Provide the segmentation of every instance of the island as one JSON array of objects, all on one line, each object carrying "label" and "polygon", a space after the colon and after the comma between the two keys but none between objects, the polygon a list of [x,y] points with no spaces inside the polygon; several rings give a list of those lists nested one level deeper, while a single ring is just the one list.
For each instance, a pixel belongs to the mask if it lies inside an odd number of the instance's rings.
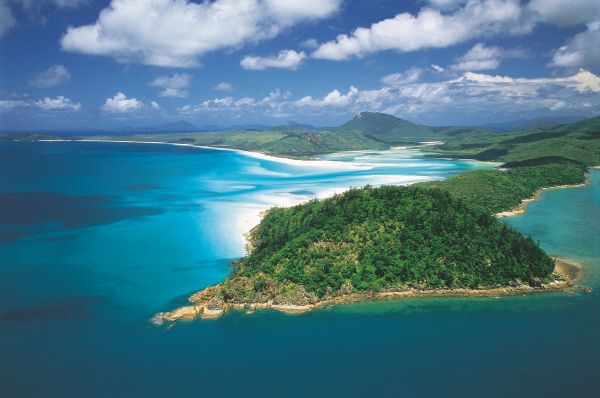
[{"label": "island", "polygon": [[[247,255],[235,262],[230,276],[223,282],[207,288],[189,297],[190,305],[157,314],[152,321],[157,324],[198,317],[207,318],[219,316],[230,309],[254,310],[268,308],[289,312],[302,312],[338,303],[420,296],[491,296],[558,291],[571,288],[581,273],[581,266],[565,259],[551,258],[533,241],[502,223],[499,218],[523,213],[526,203],[537,198],[545,189],[586,185],[588,168],[600,166],[600,116],[568,124],[533,123],[513,132],[500,132],[477,126],[425,126],[380,113],[362,112],[339,127],[318,129],[305,125],[276,126],[263,131],[237,131],[71,136],[70,140],[164,143],[248,151],[289,158],[311,159],[322,154],[352,150],[381,150],[400,145],[421,149],[428,156],[498,162],[495,169],[463,172],[446,180],[418,183],[408,187],[389,186],[354,189],[324,200],[315,200],[289,208],[273,208],[249,234]],[[51,140],[65,138],[33,132],[29,134],[3,135],[0,139],[23,140]]]},{"label": "island", "polygon": [[426,296],[493,296],[558,291],[572,287],[577,276],[581,272],[580,265],[567,260],[550,258],[531,238],[523,236],[498,220],[495,212],[519,203],[522,198],[556,183],[581,184],[586,182],[584,168],[574,165],[544,165],[500,171],[474,171],[463,173],[444,181],[422,183],[411,186],[388,186],[353,189],[325,200],[315,200],[289,208],[272,208],[248,236],[248,255],[235,262],[231,276],[222,283],[207,288],[190,297],[190,305],[155,315],[152,321],[156,324],[198,317],[214,318],[231,309],[255,310],[268,308],[286,312],[303,312],[328,305],[361,301]]}]

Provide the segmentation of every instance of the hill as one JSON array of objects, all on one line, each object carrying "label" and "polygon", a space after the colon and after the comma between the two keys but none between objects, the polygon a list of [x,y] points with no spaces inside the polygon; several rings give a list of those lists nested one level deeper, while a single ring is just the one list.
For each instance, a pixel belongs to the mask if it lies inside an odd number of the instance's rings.
[{"label": "hill", "polygon": [[[196,316],[208,317],[217,316],[231,308],[274,308],[287,311],[302,311],[333,303],[422,294],[427,291],[447,296],[453,292],[483,294],[487,288],[494,294],[529,291],[530,287],[523,287],[523,281],[536,286],[553,280],[554,262],[530,238],[526,238],[499,221],[487,212],[476,208],[442,190],[430,187],[387,187],[354,189],[325,200],[315,200],[294,207],[271,209],[259,225],[251,232],[250,241],[252,248],[248,256],[236,262],[231,276],[223,282],[197,293],[190,298],[192,306],[157,315],[153,320],[158,323]],[[560,281],[546,288],[566,287]]]},{"label": "hill", "polygon": [[587,166],[600,165],[600,116],[560,126],[538,132],[519,132],[503,135],[483,135],[450,139],[444,144],[430,149],[439,155],[462,158],[470,158],[482,160],[494,160],[504,162],[512,166],[529,162],[530,164],[563,161],[578,163]]},{"label": "hill", "polygon": [[338,131],[353,132],[360,132],[370,137],[389,144],[400,143],[404,141],[408,137],[429,137],[435,134],[431,128],[417,125],[405,120],[394,117],[394,116],[381,113],[365,112],[361,112],[352,119],[338,128]]},{"label": "hill", "polygon": [[574,116],[556,116],[558,117],[548,116],[534,119],[525,119],[503,122],[489,123],[484,126],[499,132],[506,132],[528,130],[540,130],[549,129],[561,125],[575,122],[585,118]]},{"label": "hill", "polygon": [[[112,139],[132,141],[151,141],[194,144],[261,152],[273,155],[304,158],[327,153],[352,150],[370,150],[385,149],[398,144],[416,144],[422,141],[445,140],[449,137],[479,136],[489,134],[491,130],[479,127],[450,126],[434,127],[419,125],[383,113],[363,112],[338,128],[318,129],[310,125],[291,122],[285,125],[270,127],[262,125],[247,125],[220,131],[206,132],[184,122],[165,125],[108,132],[79,133],[73,132],[68,135],[70,139],[84,138],[89,139]],[[0,139],[11,139],[30,140],[42,137],[49,139],[64,136],[59,132],[50,132],[40,135],[35,132],[23,133],[0,136]]]},{"label": "hill", "polygon": [[447,137],[476,135],[493,133],[493,131],[487,128],[475,126],[433,126],[419,125],[387,114],[372,112],[361,112],[352,119],[336,129],[336,131],[349,132],[359,132],[367,136],[390,145],[397,144],[417,143],[426,140],[439,140]]}]

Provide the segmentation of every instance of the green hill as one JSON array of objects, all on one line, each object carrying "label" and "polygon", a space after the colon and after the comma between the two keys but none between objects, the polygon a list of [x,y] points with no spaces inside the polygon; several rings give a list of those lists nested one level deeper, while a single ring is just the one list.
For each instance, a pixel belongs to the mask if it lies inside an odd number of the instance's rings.
[{"label": "green hill", "polygon": [[556,161],[561,159],[570,162],[574,162],[588,166],[600,164],[600,116],[572,123],[558,126],[547,130],[536,132],[519,132],[503,135],[487,135],[464,137],[450,139],[444,144],[430,149],[439,154],[455,157],[465,157],[483,160],[495,160],[505,162],[510,165],[523,164],[523,162],[536,163],[541,158],[548,159],[552,158]]},{"label": "green hill", "polygon": [[417,291],[443,288],[466,289],[492,288],[521,285],[524,281],[534,285],[551,280],[554,263],[530,238],[526,238],[485,212],[479,211],[440,189],[386,186],[379,188],[366,187],[352,190],[325,200],[316,200],[289,208],[272,208],[260,224],[251,233],[252,250],[248,256],[236,262],[231,276],[223,282],[195,294],[190,299],[194,306],[156,315],[154,321],[159,323],[196,315],[217,316],[229,308],[285,306],[308,306],[322,303],[343,302],[354,295],[368,300],[375,293]]},{"label": "green hill", "polygon": [[436,135],[430,127],[417,125],[402,119],[397,118],[393,116],[381,113],[365,112],[361,112],[352,119],[338,128],[339,131],[352,132],[360,132],[370,137],[389,144],[393,144],[405,142],[407,138],[412,138],[417,137],[426,138]]},{"label": "green hill", "polygon": [[360,132],[372,138],[391,145],[396,144],[416,143],[420,141],[429,140],[444,140],[448,137],[490,134],[494,132],[491,129],[477,126],[434,126],[418,125],[391,115],[373,112],[361,112],[352,119],[338,128],[337,131],[348,132]]}]

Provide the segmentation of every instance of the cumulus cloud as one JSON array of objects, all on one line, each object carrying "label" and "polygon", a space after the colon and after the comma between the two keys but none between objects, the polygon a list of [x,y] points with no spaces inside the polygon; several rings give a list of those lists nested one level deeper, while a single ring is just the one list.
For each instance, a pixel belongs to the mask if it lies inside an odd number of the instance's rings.
[{"label": "cumulus cloud", "polygon": [[10,111],[21,108],[34,109],[38,109],[44,111],[66,111],[75,112],[81,110],[81,104],[73,101],[65,96],[58,96],[54,98],[47,97],[37,100],[25,98],[26,99],[0,99],[0,111]]},{"label": "cumulus cloud", "polygon": [[[572,39],[566,46],[558,51],[554,61],[555,65],[593,66],[597,55],[590,56],[591,60],[580,60],[586,55],[577,48],[591,48],[597,41],[597,32],[594,28],[600,19],[600,2],[596,0],[532,0],[527,3],[516,0],[429,0],[427,5],[414,14],[405,12],[373,24],[369,27],[359,27],[350,34],[341,34],[334,40],[323,43],[310,55],[315,58],[341,61],[359,57],[380,51],[393,50],[404,52],[416,51],[429,48],[444,48],[478,38],[509,34],[510,35],[529,33],[537,24],[547,23],[559,26],[571,26],[588,23],[588,30]],[[455,70],[478,70],[493,69],[498,66],[502,57],[492,55],[487,58],[468,59],[468,53],[465,60],[455,64]],[[575,47],[575,51],[570,51],[569,46]]]},{"label": "cumulus cloud", "polygon": [[359,90],[352,85],[346,94],[342,94],[339,90],[335,89],[329,93],[321,99],[308,96],[303,97],[294,103],[294,104],[302,107],[306,106],[315,107],[345,107],[349,105],[356,97],[359,93]]},{"label": "cumulus cloud", "polygon": [[101,109],[106,112],[111,113],[124,113],[136,111],[142,109],[143,105],[143,102],[135,98],[127,98],[125,94],[119,91],[116,95],[111,98],[107,98],[104,104]]},{"label": "cumulus cloud", "polygon": [[499,66],[504,55],[504,51],[497,47],[487,47],[482,43],[477,43],[465,54],[463,56],[459,57],[456,64],[452,65],[452,69],[466,71],[472,71],[496,69]]},{"label": "cumulus cloud", "polygon": [[[406,117],[438,117],[446,119],[448,114],[461,115],[461,118],[476,118],[487,117],[492,119],[509,114],[525,116],[529,112],[547,113],[552,112],[580,113],[582,109],[598,109],[600,105],[600,78],[589,71],[581,70],[574,74],[561,77],[519,78],[471,72],[466,72],[457,78],[435,82],[423,82],[414,77],[408,78],[402,83],[402,76],[409,77],[411,73],[399,74],[398,78],[385,79],[381,88],[365,90],[352,86],[346,91],[335,89],[321,97],[305,96],[294,100],[290,94],[276,91],[263,98],[245,98],[224,97],[207,100],[195,105],[189,105],[179,108],[180,114],[191,115],[212,113],[231,116],[258,113],[276,118],[282,115],[302,115],[306,118],[352,114],[366,110],[384,112]],[[412,76],[419,74],[413,71]]]},{"label": "cumulus cloud", "polygon": [[258,110],[274,118],[281,118],[290,116],[289,110],[286,109],[290,99],[291,93],[287,91],[283,92],[278,89],[276,89],[263,98],[257,99],[249,97],[244,97],[236,99],[231,96],[206,100],[196,105],[186,105],[178,109],[179,113],[186,115],[192,115],[215,111],[224,111],[231,117],[233,117],[241,112],[246,112]]},{"label": "cumulus cloud", "polygon": [[433,8],[424,7],[415,15],[406,12],[398,14],[393,18],[383,20],[373,24],[369,28],[359,27],[351,35],[341,34],[334,40],[322,44],[311,54],[314,58],[334,60],[346,60],[385,50],[395,50],[404,52],[415,51],[428,48],[445,48],[478,37],[496,34],[520,34],[530,32],[533,25],[527,21],[519,0],[472,0],[449,14]]},{"label": "cumulus cloud", "polygon": [[303,51],[297,52],[294,50],[283,50],[276,56],[265,57],[253,56],[245,56],[239,64],[245,69],[254,70],[264,70],[268,68],[276,68],[296,70],[298,67],[306,57],[306,55]]},{"label": "cumulus cloud", "polygon": [[219,0],[197,3],[186,0],[112,0],[109,6],[103,10],[93,24],[69,28],[61,40],[63,50],[79,53],[110,56],[120,62],[139,62],[144,64],[168,67],[191,67],[199,65],[199,59],[204,53],[227,48],[237,48],[249,42],[257,42],[277,36],[282,30],[305,21],[322,19],[331,15],[339,8],[341,0],[305,0],[301,2],[294,0]]},{"label": "cumulus cloud", "polygon": [[33,77],[29,82],[30,86],[41,88],[45,88],[52,87],[63,84],[69,81],[71,77],[69,72],[64,65],[55,65]]},{"label": "cumulus cloud", "polygon": [[170,76],[163,76],[155,78],[150,84],[151,86],[163,88],[163,91],[159,92],[159,96],[164,97],[168,97],[183,98],[187,97],[188,93],[187,89],[191,81],[191,75],[184,73],[180,74],[176,73]]},{"label": "cumulus cloud", "polygon": [[442,67],[436,64],[431,64],[431,69],[435,72],[440,73],[445,71],[445,68]]},{"label": "cumulus cloud", "polygon": [[225,92],[234,91],[235,88],[234,87],[231,83],[227,82],[221,82],[213,86],[213,90],[217,91],[221,91]]},{"label": "cumulus cloud", "polygon": [[63,96],[58,96],[54,98],[46,97],[43,99],[35,102],[35,106],[43,110],[48,111],[79,111],[81,108],[81,104],[73,102],[72,100]]},{"label": "cumulus cloud", "polygon": [[586,31],[578,34],[568,41],[566,45],[557,50],[553,57],[553,64],[557,66],[568,67],[595,67],[600,66],[600,20],[588,24]]}]

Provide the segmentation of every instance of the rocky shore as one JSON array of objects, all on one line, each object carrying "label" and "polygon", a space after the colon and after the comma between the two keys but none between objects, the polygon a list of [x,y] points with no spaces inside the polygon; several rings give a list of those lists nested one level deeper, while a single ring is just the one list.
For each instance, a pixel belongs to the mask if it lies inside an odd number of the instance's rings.
[{"label": "rocky shore", "polygon": [[307,292],[301,287],[295,286],[283,295],[274,293],[274,289],[268,287],[254,295],[254,300],[244,301],[232,293],[232,289],[248,289],[256,281],[252,280],[227,281],[207,288],[189,297],[190,304],[171,311],[158,313],[151,320],[156,325],[198,318],[207,319],[216,318],[230,310],[244,310],[250,313],[255,310],[270,309],[288,313],[302,313],[327,306],[369,301],[424,297],[492,297],[565,291],[574,288],[577,282],[582,280],[586,269],[582,264],[563,258],[556,258],[553,279],[545,284],[535,278],[526,282],[516,280],[508,286],[479,287],[475,289],[457,288],[430,289],[411,287],[398,287],[376,292],[353,292],[349,286],[344,286],[337,292],[333,292],[320,299],[312,293]]}]

